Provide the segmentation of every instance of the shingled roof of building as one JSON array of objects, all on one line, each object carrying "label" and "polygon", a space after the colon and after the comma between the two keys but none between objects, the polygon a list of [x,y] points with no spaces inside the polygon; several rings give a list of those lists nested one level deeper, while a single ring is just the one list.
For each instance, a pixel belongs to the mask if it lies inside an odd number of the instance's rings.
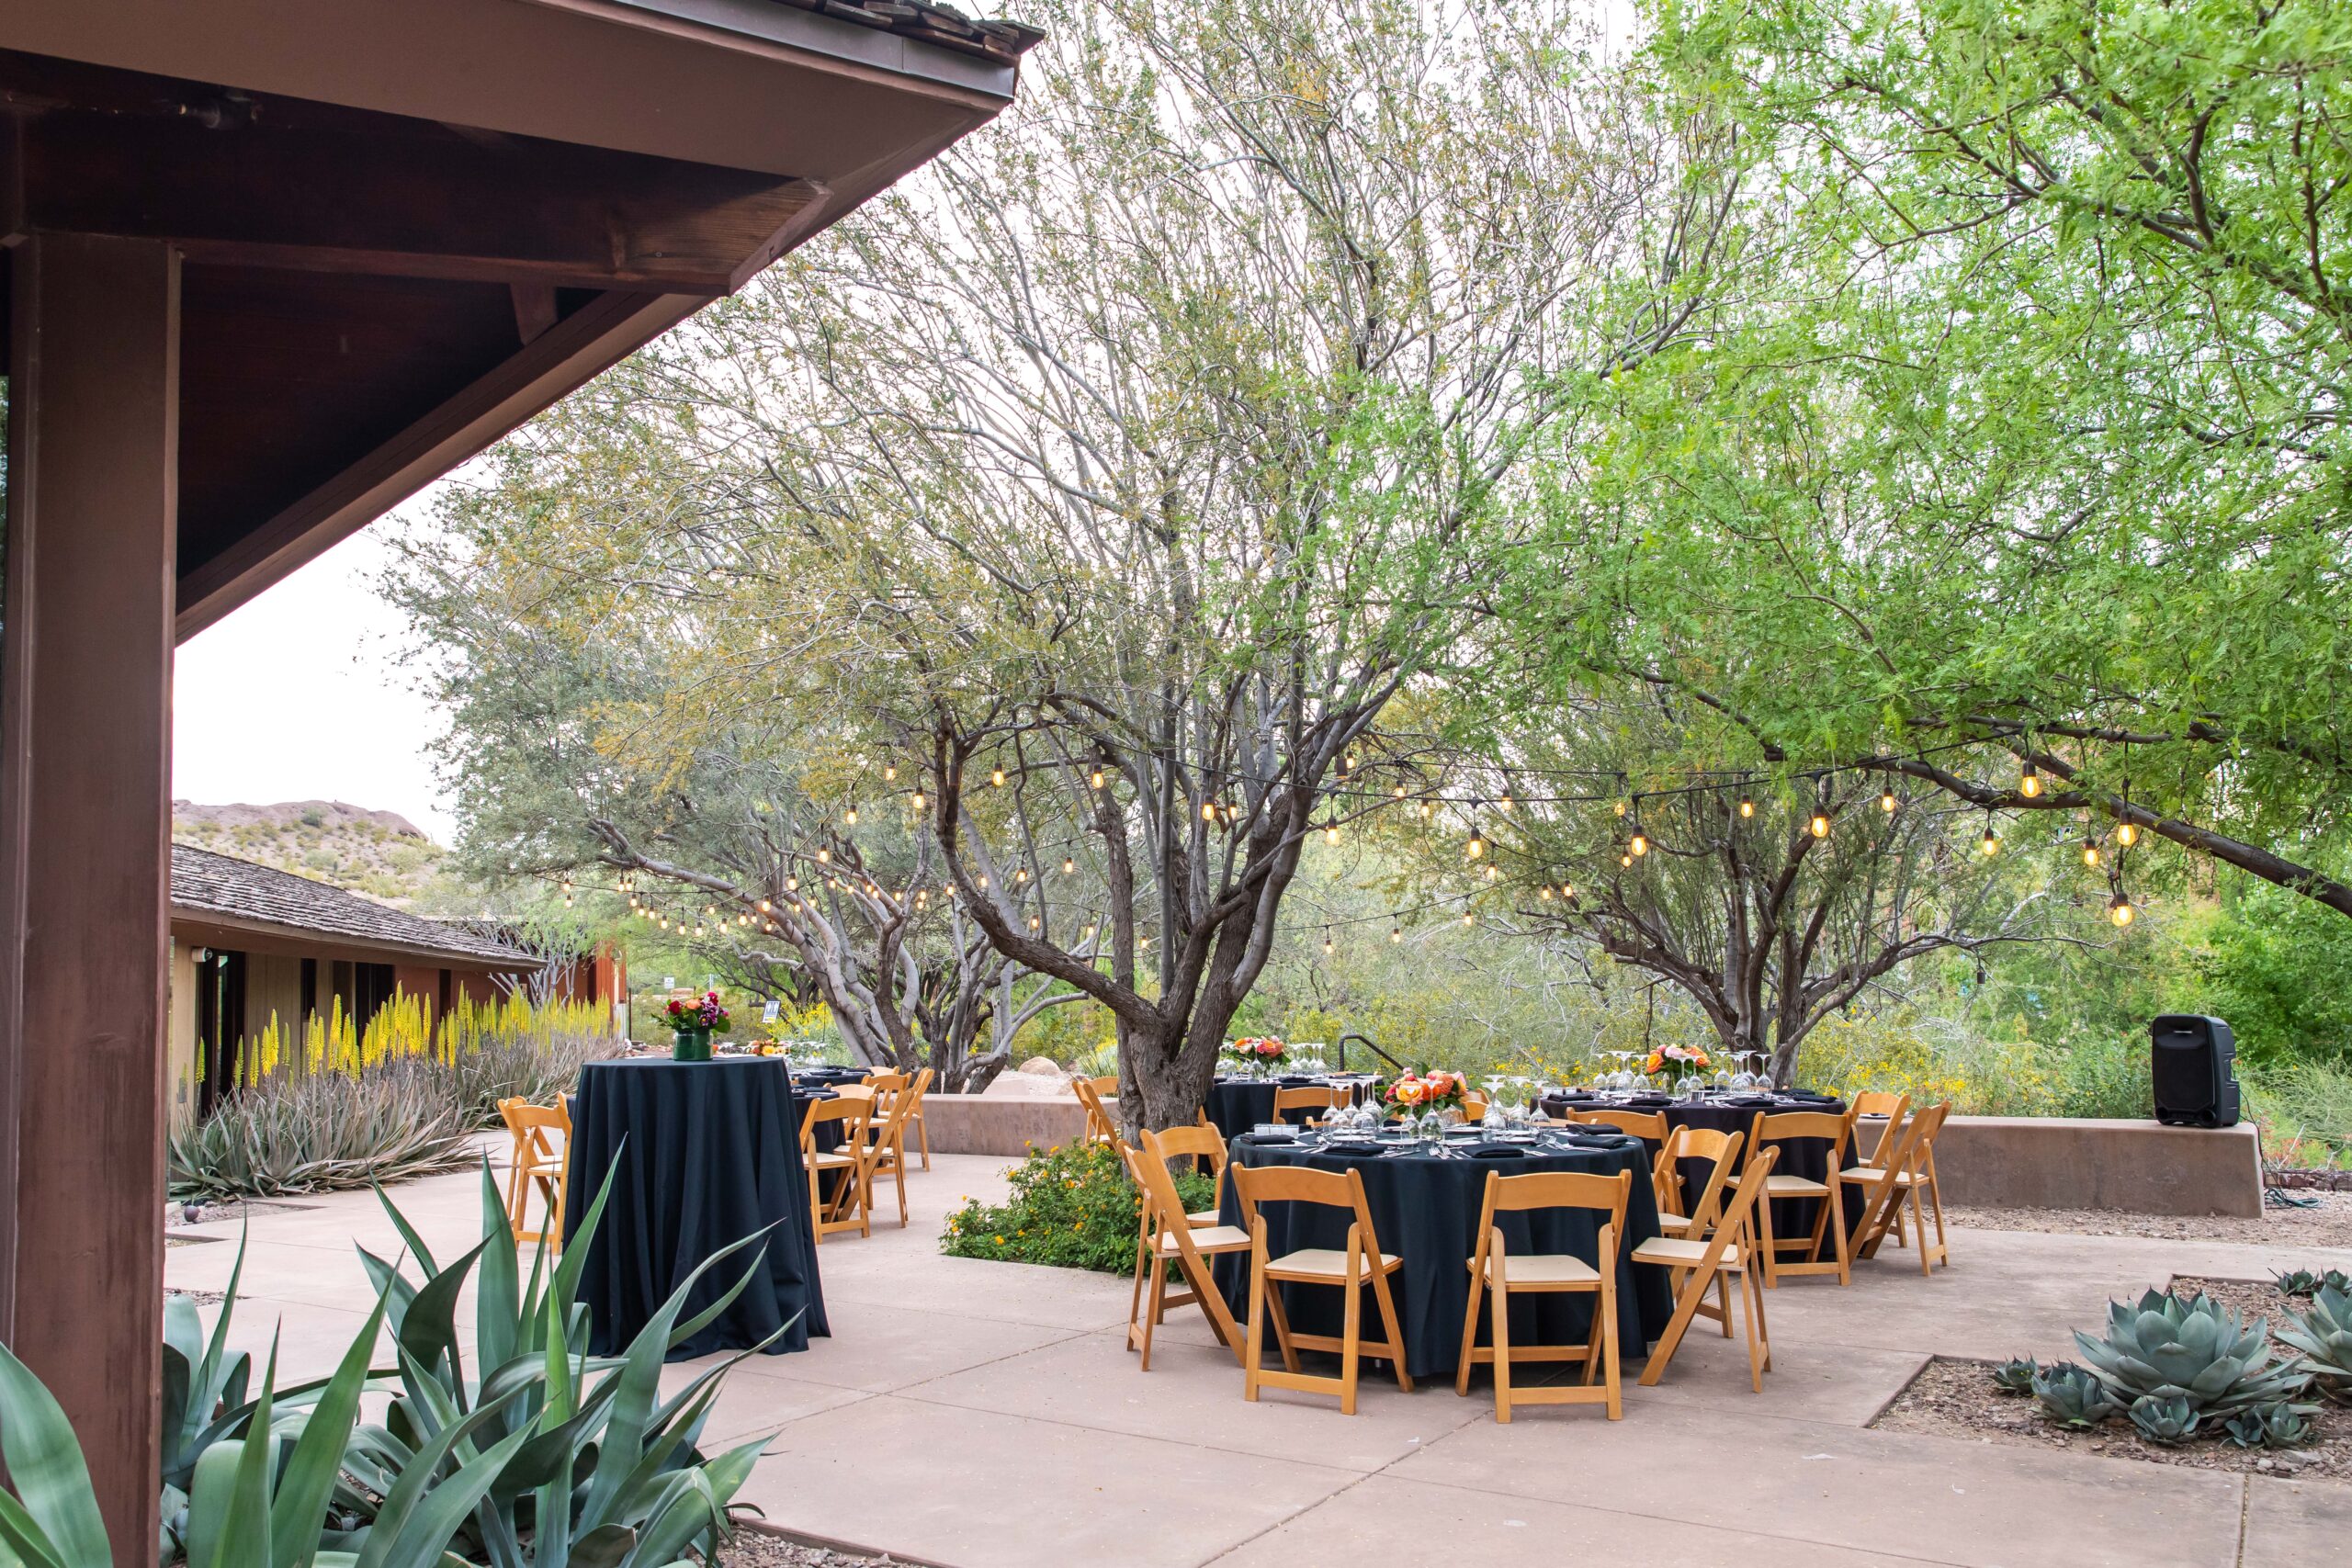
[{"label": "shingled roof of building", "polygon": [[175,912],[281,927],[288,930],[435,956],[476,960],[492,968],[535,969],[540,961],[525,952],[458,925],[428,919],[377,903],[332,886],[243,860],[175,843],[172,847],[170,902]]},{"label": "shingled roof of building", "polygon": [[953,7],[920,0],[775,0],[780,4],[906,36],[939,47],[1006,63],[1012,63],[1045,37],[1041,30],[1019,22],[969,18]]}]

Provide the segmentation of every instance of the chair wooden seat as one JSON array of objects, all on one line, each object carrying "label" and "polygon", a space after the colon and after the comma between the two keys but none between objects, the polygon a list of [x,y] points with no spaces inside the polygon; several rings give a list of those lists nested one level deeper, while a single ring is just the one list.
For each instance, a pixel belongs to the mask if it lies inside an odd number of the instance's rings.
[{"label": "chair wooden seat", "polygon": [[1829,1191],[1828,1186],[1824,1182],[1795,1175],[1774,1175],[1767,1181],[1766,1191],[1767,1198],[1789,1198],[1826,1197]]},{"label": "chair wooden seat", "polygon": [[[1346,1279],[1350,1257],[1342,1248],[1304,1248],[1267,1260],[1265,1271],[1267,1278],[1286,1280],[1336,1282]],[[1380,1254],[1377,1267],[1382,1274],[1393,1273],[1401,1267],[1402,1259],[1398,1255]]]},{"label": "chair wooden seat", "polygon": [[1689,1235],[1694,1224],[1692,1217],[1678,1214],[1662,1213],[1658,1214],[1658,1223],[1661,1232],[1668,1235],[1681,1236]]},{"label": "chair wooden seat", "polygon": [[[1634,1261],[1679,1268],[1695,1268],[1704,1260],[1711,1246],[1710,1242],[1667,1236],[1646,1239],[1635,1247],[1630,1254]],[[1722,1267],[1728,1270],[1737,1270],[1743,1267],[1741,1247],[1736,1244],[1726,1240],[1722,1251]]]},{"label": "chair wooden seat", "polygon": [[[1193,1250],[1204,1254],[1245,1250],[1250,1246],[1250,1236],[1236,1225],[1187,1226]],[[1182,1248],[1173,1232],[1161,1232],[1156,1243],[1162,1260],[1171,1260],[1181,1255]]]},{"label": "chair wooden seat", "polygon": [[1847,1181],[1870,1185],[1874,1185],[1891,1179],[1900,1186],[1908,1187],[1915,1185],[1919,1179],[1909,1171],[1890,1171],[1874,1168],[1865,1167],[1848,1170],[1841,1179]]},{"label": "chair wooden seat", "polygon": [[806,1164],[820,1169],[854,1168],[861,1162],[856,1155],[835,1150],[814,1153],[807,1156]]},{"label": "chair wooden seat", "polygon": [[[1467,1395],[1472,1367],[1481,1362],[1493,1365],[1497,1422],[1510,1422],[1515,1403],[1600,1404],[1610,1420],[1623,1418],[1616,1288],[1618,1247],[1634,1173],[1540,1172],[1509,1177],[1492,1170],[1487,1177],[1476,1252],[1467,1262],[1472,1275],[1457,1372],[1457,1394]],[[1583,1210],[1597,1221],[1596,1265],[1573,1255],[1510,1253],[1498,1213]],[[1510,1321],[1514,1296],[1547,1292],[1589,1292],[1595,1298],[1587,1337],[1582,1344],[1514,1342]],[[1582,1380],[1526,1386],[1515,1384],[1513,1367],[1517,1361],[1582,1363]],[[1482,1293],[1486,1293],[1489,1345],[1477,1343]]]},{"label": "chair wooden seat", "polygon": [[[1848,1225],[1843,1182],[1851,1175],[1844,1168],[1856,1118],[1851,1111],[1841,1113],[1802,1111],[1757,1114],[1749,1136],[1750,1155],[1787,1141],[1819,1141],[1826,1145],[1826,1179],[1817,1180],[1790,1173],[1770,1174],[1755,1212],[1756,1247],[1764,1285],[1776,1288],[1781,1275],[1833,1275],[1841,1286],[1849,1283],[1853,1247]],[[1814,1203],[1815,1211],[1809,1234],[1783,1237],[1776,1235],[1772,1201]]]},{"label": "chair wooden seat", "polygon": [[1220,1210],[1214,1208],[1188,1213],[1186,1216],[1187,1223],[1196,1228],[1213,1227],[1220,1224]]},{"label": "chair wooden seat", "polygon": [[1597,1269],[1573,1255],[1535,1254],[1505,1256],[1489,1253],[1483,1274],[1489,1282],[1501,1274],[1510,1287],[1579,1284],[1597,1284],[1600,1277]]}]

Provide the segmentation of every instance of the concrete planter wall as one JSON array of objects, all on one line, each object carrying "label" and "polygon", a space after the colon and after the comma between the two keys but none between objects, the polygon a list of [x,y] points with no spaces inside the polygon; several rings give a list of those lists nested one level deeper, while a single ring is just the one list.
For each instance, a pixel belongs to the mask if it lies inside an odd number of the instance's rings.
[{"label": "concrete planter wall", "polygon": [[[1936,1161],[1946,1203],[1981,1207],[2089,1209],[2165,1215],[2217,1214],[2258,1218],[2263,1209],[2263,1183],[2258,1134],[2252,1123],[2214,1130],[2169,1127],[2147,1120],[1963,1117],[1948,1118],[1938,1142]],[[1857,1130],[1861,1146],[1871,1150],[1883,1123],[1863,1122]]]},{"label": "concrete planter wall", "polygon": [[[1938,1141],[1937,1166],[1947,1203],[1983,1207],[2086,1208],[2166,1215],[2221,1214],[2256,1218],[2263,1211],[2258,1134],[2251,1123],[2218,1130],[2165,1127],[2151,1121],[1951,1117]],[[1074,1098],[933,1094],[924,1102],[933,1151],[1019,1157],[1032,1146],[1042,1149],[1075,1141],[1083,1135],[1084,1113]],[[1873,1147],[1880,1123],[1864,1123],[1860,1131],[1864,1148]]]}]

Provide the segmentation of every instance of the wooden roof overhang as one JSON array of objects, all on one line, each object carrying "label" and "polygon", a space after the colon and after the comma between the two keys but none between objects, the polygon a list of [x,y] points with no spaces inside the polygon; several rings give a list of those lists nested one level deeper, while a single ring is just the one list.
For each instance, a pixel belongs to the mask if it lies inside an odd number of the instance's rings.
[{"label": "wooden roof overhang", "polygon": [[182,254],[176,636],[191,636],[843,214],[1001,110],[1031,31],[997,23],[957,42],[952,15],[920,6],[838,3],[839,17],[779,0],[59,0],[0,16],[0,247],[44,231],[166,241]]}]

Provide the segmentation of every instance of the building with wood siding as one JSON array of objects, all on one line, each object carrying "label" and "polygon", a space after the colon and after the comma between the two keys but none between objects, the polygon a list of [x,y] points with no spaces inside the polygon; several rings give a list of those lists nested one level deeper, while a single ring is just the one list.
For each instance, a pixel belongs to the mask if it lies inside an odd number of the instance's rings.
[{"label": "building with wood siding", "polygon": [[[339,1010],[361,1030],[395,994],[424,998],[434,1020],[459,998],[495,1002],[510,985],[547,964],[543,955],[458,924],[422,918],[321,882],[226,855],[174,844],[170,885],[171,953],[167,1070],[174,1115],[206,1110],[218,1087],[230,1081],[239,1042],[261,1032],[275,1018],[282,1030],[300,1030],[310,1016]],[[610,1005],[626,992],[625,973],[610,950],[558,964],[551,995]]]}]

